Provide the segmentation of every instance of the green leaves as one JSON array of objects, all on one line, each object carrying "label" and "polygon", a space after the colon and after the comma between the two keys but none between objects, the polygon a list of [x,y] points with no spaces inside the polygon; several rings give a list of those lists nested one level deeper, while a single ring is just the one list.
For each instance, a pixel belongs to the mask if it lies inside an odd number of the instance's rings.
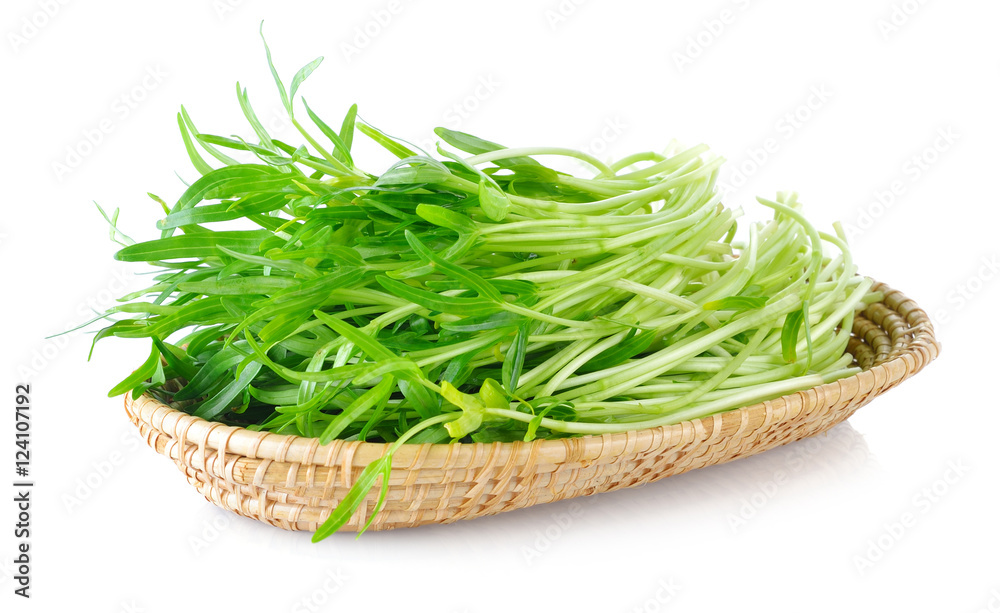
[{"label": "green leaves", "polygon": [[805,370],[812,361],[813,351],[812,338],[809,323],[806,316],[809,308],[808,302],[804,302],[802,307],[786,316],[781,333],[781,346],[782,356],[785,362],[792,363],[797,361],[797,346],[800,329],[804,329],[808,355],[807,362],[801,370]]},{"label": "green leaves", "polygon": [[178,283],[178,289],[185,292],[192,292],[207,295],[230,295],[237,296],[249,294],[254,295],[270,295],[276,292],[300,285],[300,282],[288,277],[268,276],[238,276],[220,280],[213,280]]},{"label": "green leaves", "polygon": [[706,310],[735,311],[744,311],[758,309],[762,308],[767,302],[767,297],[732,296],[708,302],[702,307]]},{"label": "green leaves", "polygon": [[163,370],[160,358],[160,350],[154,342],[149,356],[141,366],[111,389],[108,394],[109,398],[118,396],[131,390],[133,398],[137,398],[140,394],[153,385],[160,385],[165,382]]},{"label": "green leaves", "polygon": [[384,406],[395,387],[396,379],[391,375],[386,375],[381,381],[354,401],[330,422],[319,438],[321,444],[327,444],[336,438],[366,411],[377,405]]},{"label": "green leaves", "polygon": [[498,185],[494,178],[477,168],[464,159],[445,150],[438,148],[440,152],[455,161],[459,170],[465,170],[472,178],[479,177],[478,195],[480,207],[487,216],[494,221],[503,221],[512,205],[507,195]]},{"label": "green leaves", "polygon": [[261,370],[262,364],[256,360],[241,365],[236,378],[211,398],[199,405],[193,415],[206,419],[214,419],[231,407],[231,403],[235,398],[243,393]]},{"label": "green leaves", "polygon": [[439,271],[460,283],[467,288],[476,292],[483,298],[498,303],[503,301],[502,296],[498,290],[476,274],[460,266],[445,260],[439,257],[424,246],[422,242],[410,230],[405,230],[404,234],[407,242],[417,255],[431,266],[433,270]]},{"label": "green leaves", "polygon": [[441,127],[437,127],[433,131],[448,144],[464,152],[475,154],[479,154],[502,149],[503,145],[484,140],[467,133],[456,131]]},{"label": "green leaves", "polygon": [[450,229],[462,235],[471,235],[477,233],[478,229],[475,223],[467,216],[446,208],[439,206],[422,203],[417,205],[415,211],[418,216],[432,224]]},{"label": "green leaves", "polygon": [[522,321],[518,326],[517,331],[504,359],[502,367],[502,376],[504,388],[511,394],[516,393],[518,382],[524,363],[529,332],[529,326],[527,321]]},{"label": "green leaves", "polygon": [[[283,106],[291,117],[293,113],[291,101],[293,97],[290,97],[283,84],[273,63],[271,53],[263,33],[263,20],[260,25],[260,35],[265,49],[268,65],[278,90]],[[293,96],[294,91],[305,77],[313,70],[311,69],[300,78],[298,83],[293,83]],[[303,68],[296,76],[298,78],[307,68]],[[313,62],[317,65],[322,58]]]},{"label": "green leaves", "polygon": [[529,442],[535,439],[543,419],[548,417],[565,421],[576,421],[577,415],[573,403],[561,401],[555,398],[543,398],[536,400],[533,408],[537,411],[529,422],[523,440]]},{"label": "green leaves", "polygon": [[193,377],[186,377],[189,383],[173,395],[175,400],[179,401],[195,399],[207,393],[229,377],[229,371],[245,360],[245,352],[241,349],[246,346],[244,342],[218,349],[208,358],[204,360],[202,366]]},{"label": "green leaves", "polygon": [[441,395],[450,403],[462,409],[462,415],[457,419],[448,423],[444,426],[453,438],[461,438],[479,428],[485,415],[485,405],[482,400],[474,396],[461,392],[447,381],[443,381],[441,385]]},{"label": "green leaves", "polygon": [[[324,134],[334,144],[334,155],[341,161],[353,167],[354,163],[350,150],[351,146],[350,140],[345,140],[339,135],[314,113],[303,97],[302,101],[310,118]],[[353,132],[353,119],[352,117],[350,125],[344,126],[344,129]],[[356,114],[356,105],[352,107],[352,111]]]},{"label": "green leaves", "polygon": [[401,143],[398,142],[376,128],[364,123],[357,124],[357,129],[393,154],[402,159],[416,156],[416,153]]},{"label": "green leaves", "polygon": [[592,372],[614,367],[648,350],[654,339],[655,335],[649,332],[640,333],[639,328],[632,328],[627,332],[623,341],[603,351],[581,367],[580,372]]},{"label": "green leaves", "polygon": [[433,159],[421,156],[411,155],[403,158],[379,177],[375,184],[377,186],[390,186],[412,184],[445,184],[451,178],[451,174],[445,166]]},{"label": "green leaves", "polygon": [[119,209],[116,208],[110,218],[99,204],[95,202],[96,207],[109,226],[109,235],[111,240],[123,246],[135,245],[135,241],[120,231],[117,226],[119,214]]},{"label": "green leaves", "polygon": [[[502,145],[484,140],[467,133],[452,130],[437,126],[433,131],[448,144],[460,150],[474,155],[504,149]],[[529,157],[520,156],[498,160],[497,164],[501,166],[523,165],[538,166],[538,162]]]},{"label": "green leaves", "polygon": [[358,107],[355,103],[349,109],[342,123],[340,134],[339,134],[342,141],[348,150],[349,151],[352,146],[356,119]]},{"label": "green leaves", "polygon": [[304,66],[295,74],[291,83],[288,95],[289,103],[294,102],[295,95],[299,87],[304,81],[322,62],[324,58],[321,56]]},{"label": "green leaves", "polygon": [[[278,151],[269,135],[254,112],[250,103],[246,88],[241,88],[238,81],[236,85],[238,99],[244,115],[259,138],[262,146],[271,151],[277,153]],[[288,108],[287,101],[287,95],[283,95],[283,103],[286,103],[286,109]],[[279,91],[284,92],[279,80]]]},{"label": "green leaves", "polygon": [[346,323],[323,312],[318,310],[313,312],[316,317],[326,325],[355,345],[363,352],[375,360],[395,358],[397,356],[377,342],[376,340]]},{"label": "green leaves", "polygon": [[469,333],[500,329],[507,329],[516,327],[526,319],[522,315],[505,311],[495,313],[483,316],[470,317],[466,317],[454,322],[444,322],[441,326],[442,330],[458,333]]},{"label": "green leaves", "polygon": [[472,317],[493,314],[501,309],[495,302],[480,298],[471,298],[446,296],[414,287],[387,277],[377,277],[377,282],[388,292],[398,297],[432,311]]},{"label": "green leaves", "polygon": [[[269,193],[282,192],[289,186],[288,179],[280,176],[282,172],[269,166],[253,164],[239,164],[210,171],[192,184],[184,193],[171,210],[172,215],[194,206],[206,199],[236,197],[265,188]],[[173,226],[165,227],[162,237],[167,239],[173,232]],[[195,226],[187,226],[186,230],[191,231]]]},{"label": "green leaves", "polygon": [[[157,268],[148,288],[131,293],[94,320],[111,320],[94,338],[151,338],[150,356],[110,393],[151,393],[200,417],[253,429],[320,439],[392,443],[385,455],[365,468],[313,539],[319,541],[347,523],[381,477],[382,487],[365,529],[386,500],[393,453],[403,443],[527,441],[632,430],[687,421],[854,373],[846,348],[854,306],[865,297],[871,282],[856,276],[848,255],[824,256],[821,240],[844,252],[843,240],[823,237],[806,221],[793,194],[762,202],[776,211],[773,222],[752,226],[745,241],[737,241],[736,213],[720,205],[715,183],[721,162],[700,146],[670,155],[643,151],[608,165],[582,152],[557,147],[511,148],[443,127],[434,131],[446,143],[430,153],[358,120],[352,105],[339,125],[325,122],[301,95],[301,86],[322,63],[322,56],[300,68],[285,87],[264,41],[267,62],[285,110],[304,143],[273,138],[237,82],[237,101],[249,126],[241,136],[200,133],[183,106],[176,117],[182,143],[198,176],[173,204],[156,224],[160,234],[138,243],[118,228],[118,211],[102,214],[121,261],[146,262]],[[399,159],[380,175],[362,171],[353,142],[357,130]],[[539,164],[535,155],[587,162],[596,171],[577,176]],[[311,121],[300,123],[293,115],[297,95]],[[801,333],[809,356],[796,355]]]},{"label": "green leaves", "polygon": [[171,229],[194,225],[239,219],[252,215],[270,212],[281,208],[289,202],[285,194],[256,193],[242,197],[236,201],[188,208],[171,213],[165,218],[156,224],[159,229]]},{"label": "green leaves", "polygon": [[178,117],[179,125],[186,148],[193,164],[202,174],[206,174],[212,170],[193,146],[192,139],[198,139],[202,146],[207,152],[218,160],[227,165],[238,165],[237,161],[221,152],[211,145],[201,142],[200,137],[201,135],[195,126],[183,104]]},{"label": "green leaves", "polygon": [[798,340],[798,336],[804,317],[804,313],[803,309],[799,309],[787,315],[783,324],[781,334],[781,350],[784,361],[790,363],[795,362],[797,358],[796,347]]},{"label": "green leaves", "polygon": [[359,475],[344,498],[340,501],[328,517],[312,536],[312,542],[316,543],[332,535],[347,523],[363,502],[365,497],[380,476],[383,484],[376,506],[371,512],[368,524],[360,531],[358,536],[365,531],[384,503],[386,496],[392,460],[391,453],[368,464]]},{"label": "green leaves", "polygon": [[506,217],[510,209],[511,204],[509,199],[506,194],[498,187],[494,181],[484,178],[479,182],[479,197],[480,205],[484,213],[493,221],[503,221]]},{"label": "green leaves", "polygon": [[184,119],[184,117],[180,111],[177,115],[177,121],[185,147],[190,159],[198,172],[203,175],[213,171],[212,167],[208,164],[197,150],[195,146],[189,129]]},{"label": "green leaves", "polygon": [[271,235],[265,231],[227,231],[202,234],[189,234],[139,243],[125,247],[115,254],[115,260],[130,262],[144,261],[149,262],[185,258],[198,258],[219,257],[226,254],[221,249],[243,252],[256,252],[262,240]]}]

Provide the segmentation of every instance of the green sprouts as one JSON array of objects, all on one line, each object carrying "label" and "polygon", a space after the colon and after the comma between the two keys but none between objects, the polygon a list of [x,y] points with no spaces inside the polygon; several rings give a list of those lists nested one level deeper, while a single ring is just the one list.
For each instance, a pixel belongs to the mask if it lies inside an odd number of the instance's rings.
[{"label": "green sprouts", "polygon": [[[200,133],[185,109],[177,115],[182,141],[199,176],[158,221],[159,236],[137,243],[116,229],[117,215],[105,216],[121,248],[116,259],[149,264],[159,269],[150,288],[127,297],[107,314],[115,320],[96,335],[148,339],[148,359],[110,392],[152,395],[196,416],[257,430],[319,438],[394,443],[387,455],[367,468],[314,538],[322,539],[345,524],[371,488],[381,481],[383,499],[393,452],[403,443],[524,441],[629,431],[698,418],[828,382],[858,371],[846,349],[856,307],[869,299],[870,281],[858,275],[842,237],[818,232],[806,221],[794,193],[758,202],[774,211],[770,222],[747,224],[737,236],[738,211],[724,206],[714,185],[722,160],[703,147],[634,154],[610,165],[579,151],[551,147],[511,148],[440,127],[438,151],[423,152],[361,121],[354,106],[335,129],[296,95],[322,58],[308,64],[285,86],[268,58],[284,109],[306,144],[289,144],[265,132],[244,89],[236,88],[252,137],[222,137]],[[352,144],[367,137],[399,159],[378,175],[360,167]],[[557,169],[559,158],[590,169],[575,175]]]}]

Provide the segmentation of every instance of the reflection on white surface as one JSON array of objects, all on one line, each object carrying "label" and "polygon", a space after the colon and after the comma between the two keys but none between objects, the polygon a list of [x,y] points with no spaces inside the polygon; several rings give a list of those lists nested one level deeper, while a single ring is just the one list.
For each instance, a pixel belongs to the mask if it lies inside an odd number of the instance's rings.
[{"label": "reflection on white surface", "polygon": [[422,557],[430,543],[439,554],[459,556],[487,552],[514,557],[513,562],[532,567],[570,535],[578,525],[595,521],[622,522],[658,515],[667,523],[681,523],[715,517],[720,526],[735,534],[766,512],[775,500],[842,482],[862,481],[881,470],[861,434],[845,422],[822,434],[727,464],[699,469],[639,487],[541,505],[474,520],[386,532],[369,532],[356,541],[352,534],[339,534],[318,545],[310,543],[310,534],[287,532],[206,504],[189,523],[188,536],[178,545],[194,558],[206,558],[221,543],[224,550],[235,540],[274,554],[326,560],[334,549],[375,553],[391,546],[395,558]]}]

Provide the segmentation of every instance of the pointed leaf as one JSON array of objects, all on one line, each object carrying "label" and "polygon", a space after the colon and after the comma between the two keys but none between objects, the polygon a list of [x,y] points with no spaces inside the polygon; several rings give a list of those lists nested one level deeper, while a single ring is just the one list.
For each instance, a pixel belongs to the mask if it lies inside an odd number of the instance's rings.
[{"label": "pointed leaf", "polygon": [[795,362],[797,358],[796,349],[799,331],[804,317],[804,312],[802,308],[787,315],[782,329],[781,338],[782,355],[784,360],[789,363]]},{"label": "pointed leaf", "polygon": [[260,25],[260,34],[265,48],[268,65],[277,87],[283,104],[290,116],[292,115],[292,109],[289,96],[283,84],[273,63],[271,53],[263,34],[263,20]]},{"label": "pointed leaf", "polygon": [[509,198],[493,181],[484,178],[480,181],[479,188],[479,194],[480,206],[486,215],[493,221],[502,221],[506,216],[511,205]]},{"label": "pointed leaf", "polygon": [[352,146],[354,134],[357,111],[357,104],[353,104],[348,111],[343,121],[339,135],[346,146],[349,153]]},{"label": "pointed leaf", "polygon": [[320,56],[300,69],[294,76],[289,89],[288,97],[290,102],[294,100],[296,92],[299,87],[322,62],[324,58]]},{"label": "pointed leaf", "polygon": [[[391,467],[392,455],[387,455],[368,464],[358,477],[344,498],[314,534],[312,538],[313,543],[319,542],[331,535],[348,522],[364,500],[380,475],[387,482],[386,473]],[[384,487],[379,499],[384,500]],[[381,503],[377,503],[377,509]]]}]

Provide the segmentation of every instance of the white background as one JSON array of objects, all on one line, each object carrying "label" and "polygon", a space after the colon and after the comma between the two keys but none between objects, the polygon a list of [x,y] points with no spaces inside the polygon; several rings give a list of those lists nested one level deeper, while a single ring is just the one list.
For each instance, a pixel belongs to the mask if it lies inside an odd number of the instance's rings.
[{"label": "white background", "polygon": [[[185,1],[156,3],[7,0],[1,10],[3,187],[0,244],[4,288],[0,438],[0,583],[2,610],[163,611],[182,610],[305,611],[367,606],[367,610],[460,611],[685,611],[763,609],[786,611],[997,611],[1000,603],[998,467],[995,332],[998,257],[996,184],[1000,62],[996,2],[725,0],[706,2],[511,1],[500,3],[417,0],[342,2]],[[818,227],[849,223],[860,272],[891,283],[933,313],[944,356],[912,380],[873,402],[827,436],[634,489],[447,526],[332,538],[314,547],[306,533],[288,533],[215,509],[190,487],[172,464],[135,439],[119,399],[105,392],[146,356],[145,342],[103,341],[88,363],[89,333],[44,340],[112,304],[112,296],[143,286],[137,270],[112,260],[115,249],[92,202],[121,210],[121,226],[139,240],[153,237],[158,210],[146,191],[174,201],[192,177],[174,117],[183,103],[203,132],[249,136],[235,97],[234,82],[247,87],[259,115],[280,133],[284,130],[257,30],[261,19],[284,79],[319,54],[327,59],[300,92],[334,125],[354,101],[363,117],[389,133],[423,143],[440,124],[507,144],[585,147],[603,159],[666,146],[671,139],[708,144],[731,161],[722,178],[735,188],[725,202],[761,218],[752,196],[796,189]],[[13,597],[13,389],[25,379],[33,386],[32,600]],[[366,169],[384,168],[386,157],[362,146]]]}]

